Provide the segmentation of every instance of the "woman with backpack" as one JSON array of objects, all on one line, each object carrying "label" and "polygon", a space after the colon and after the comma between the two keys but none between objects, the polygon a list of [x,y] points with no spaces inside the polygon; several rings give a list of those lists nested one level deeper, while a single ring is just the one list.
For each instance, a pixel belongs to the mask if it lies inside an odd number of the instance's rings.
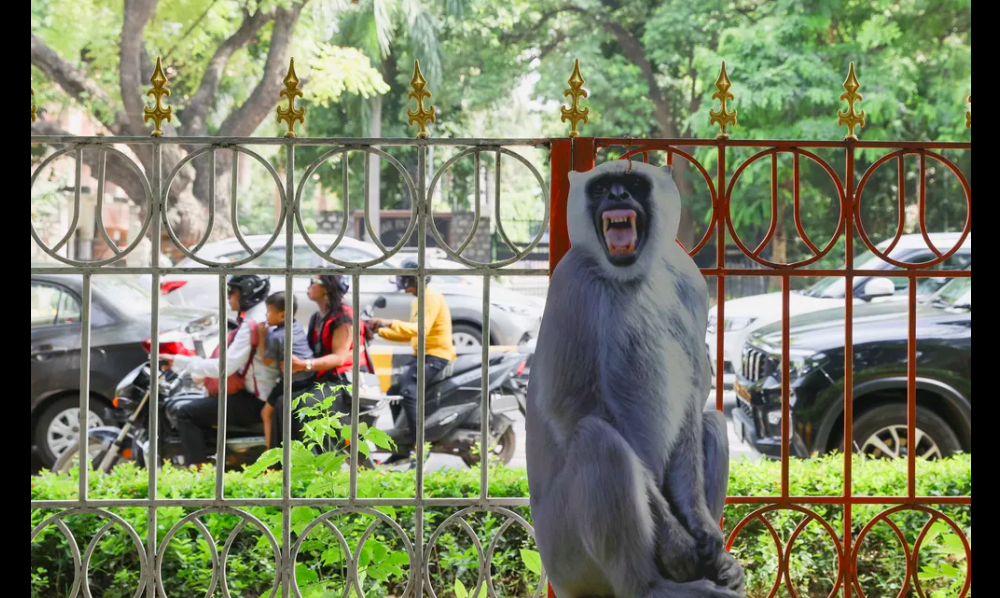
[{"label": "woman with backpack", "polygon": [[[353,314],[351,307],[344,302],[349,286],[345,278],[339,275],[318,275],[311,279],[308,294],[309,299],[317,304],[318,310],[311,318],[306,333],[315,357],[309,360],[292,357],[292,373],[316,372],[314,387],[300,393],[296,391],[296,396],[311,395],[307,402],[313,404],[336,392],[335,411],[342,413],[350,413],[351,395],[345,390],[334,390],[351,385],[347,376],[353,369],[353,341],[354,337]],[[276,401],[271,435],[272,439],[281,439],[283,435],[282,424],[283,397]],[[365,372],[374,372],[367,350],[365,324],[361,322],[361,358],[360,371]],[[293,418],[293,439],[301,439],[301,420]]]},{"label": "woman with backpack", "polygon": [[[265,322],[265,302],[270,290],[269,281],[257,275],[232,276],[228,281],[229,301],[230,307],[239,314],[237,329],[229,335],[226,358],[227,386],[227,425],[244,427],[259,426],[261,421],[261,409],[277,383],[276,369],[264,366],[262,353],[256,347],[265,340],[259,337],[258,322]],[[197,466],[207,462],[206,437],[218,423],[220,359],[216,357],[166,356],[161,356],[173,369],[186,372],[195,378],[204,378],[210,396],[184,404],[176,412],[177,425],[184,447],[184,465]]]}]

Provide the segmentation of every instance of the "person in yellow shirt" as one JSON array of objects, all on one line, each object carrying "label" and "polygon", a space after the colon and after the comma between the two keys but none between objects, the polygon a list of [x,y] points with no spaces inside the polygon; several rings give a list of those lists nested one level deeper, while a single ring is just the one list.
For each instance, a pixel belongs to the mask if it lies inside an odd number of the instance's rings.
[{"label": "person in yellow shirt", "polygon": [[[369,324],[383,339],[394,342],[411,342],[414,353],[412,361],[397,382],[398,392],[402,398],[401,407],[409,420],[412,441],[410,447],[399,447],[399,452],[386,461],[387,465],[408,459],[417,439],[417,387],[418,305],[418,299],[414,299],[411,306],[411,317],[409,322],[397,320],[385,321],[374,319]],[[429,385],[440,380],[449,366],[457,357],[452,338],[452,319],[450,310],[442,294],[429,286],[430,276],[425,283],[425,326],[426,330],[425,353],[425,384]],[[417,276],[397,276],[396,284],[399,289],[414,296],[418,294]],[[418,263],[413,260],[406,260],[401,266],[406,269],[418,269]]]}]

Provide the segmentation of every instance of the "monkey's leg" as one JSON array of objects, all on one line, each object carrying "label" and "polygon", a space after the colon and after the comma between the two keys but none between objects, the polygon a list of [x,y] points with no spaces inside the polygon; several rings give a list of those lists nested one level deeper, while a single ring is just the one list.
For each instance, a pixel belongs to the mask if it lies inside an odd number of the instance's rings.
[{"label": "monkey's leg", "polygon": [[[706,502],[714,521],[721,522],[724,512],[728,488],[729,474],[729,451],[728,426],[724,413],[717,411],[705,412],[703,419],[704,438]],[[712,568],[718,571],[717,579],[732,590],[743,591],[745,575],[740,564],[726,552],[721,552]]]},{"label": "monkey's leg", "polygon": [[728,429],[725,415],[718,411],[709,411],[704,414],[703,424],[704,434],[703,438],[705,461],[704,460],[706,492],[706,503],[713,520],[720,521],[724,515],[725,504],[727,496],[729,476],[729,450]]},{"label": "monkey's leg", "polygon": [[[614,598],[645,598],[656,584],[663,579],[656,568],[655,559],[654,519],[650,504],[648,488],[652,481],[649,472],[622,436],[609,423],[594,417],[582,419],[573,438],[566,448],[564,469],[550,483],[551,494],[545,498],[547,504],[560,506],[551,516],[561,516],[560,527],[570,533],[563,534],[564,541],[572,542],[572,535],[579,540],[588,556],[601,570],[607,588],[583,588],[579,590],[603,593],[610,589]],[[553,584],[557,589],[575,587],[576,579],[558,579],[556,571],[551,571]]]},{"label": "monkey's leg", "polygon": [[[724,538],[720,526],[721,513],[724,507],[725,494],[727,483],[722,477],[728,466],[723,464],[728,457],[723,451],[726,435],[724,421],[718,421],[718,416],[709,414],[702,417],[703,425],[689,425],[686,432],[675,447],[667,470],[665,494],[675,513],[697,542],[698,557],[706,577],[728,587],[741,588],[743,581],[742,567],[724,550]],[[705,462],[710,456],[712,463]]]}]

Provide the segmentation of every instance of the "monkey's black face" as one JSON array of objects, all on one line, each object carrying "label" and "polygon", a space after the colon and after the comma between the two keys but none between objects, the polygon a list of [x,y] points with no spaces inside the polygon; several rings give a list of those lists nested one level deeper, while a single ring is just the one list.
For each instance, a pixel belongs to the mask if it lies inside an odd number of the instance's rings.
[{"label": "monkey's black face", "polygon": [[650,201],[652,184],[649,179],[638,173],[605,174],[589,182],[586,189],[588,204],[598,236],[603,242],[607,258],[615,266],[627,267],[635,263],[643,250],[650,226],[652,211]]}]

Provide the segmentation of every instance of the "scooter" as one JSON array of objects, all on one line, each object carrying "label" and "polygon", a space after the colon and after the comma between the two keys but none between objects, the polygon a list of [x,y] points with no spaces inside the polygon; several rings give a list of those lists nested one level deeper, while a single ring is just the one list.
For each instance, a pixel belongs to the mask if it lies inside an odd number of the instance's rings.
[{"label": "scooter", "polygon": [[[481,454],[487,450],[501,463],[506,465],[512,460],[516,449],[516,437],[513,420],[507,415],[518,410],[520,401],[509,382],[512,376],[524,362],[524,356],[514,352],[501,352],[489,355],[489,378],[487,388],[489,399],[489,439],[485,446],[481,445],[482,425],[482,354],[463,355],[450,365],[440,380],[428,385],[425,394],[425,442],[431,444],[430,453],[458,456],[467,465],[471,467],[479,463]],[[402,409],[391,409],[389,414],[391,423],[388,427],[381,427],[404,452],[411,450],[412,434],[409,420]],[[391,404],[398,403],[394,397]]]}]

